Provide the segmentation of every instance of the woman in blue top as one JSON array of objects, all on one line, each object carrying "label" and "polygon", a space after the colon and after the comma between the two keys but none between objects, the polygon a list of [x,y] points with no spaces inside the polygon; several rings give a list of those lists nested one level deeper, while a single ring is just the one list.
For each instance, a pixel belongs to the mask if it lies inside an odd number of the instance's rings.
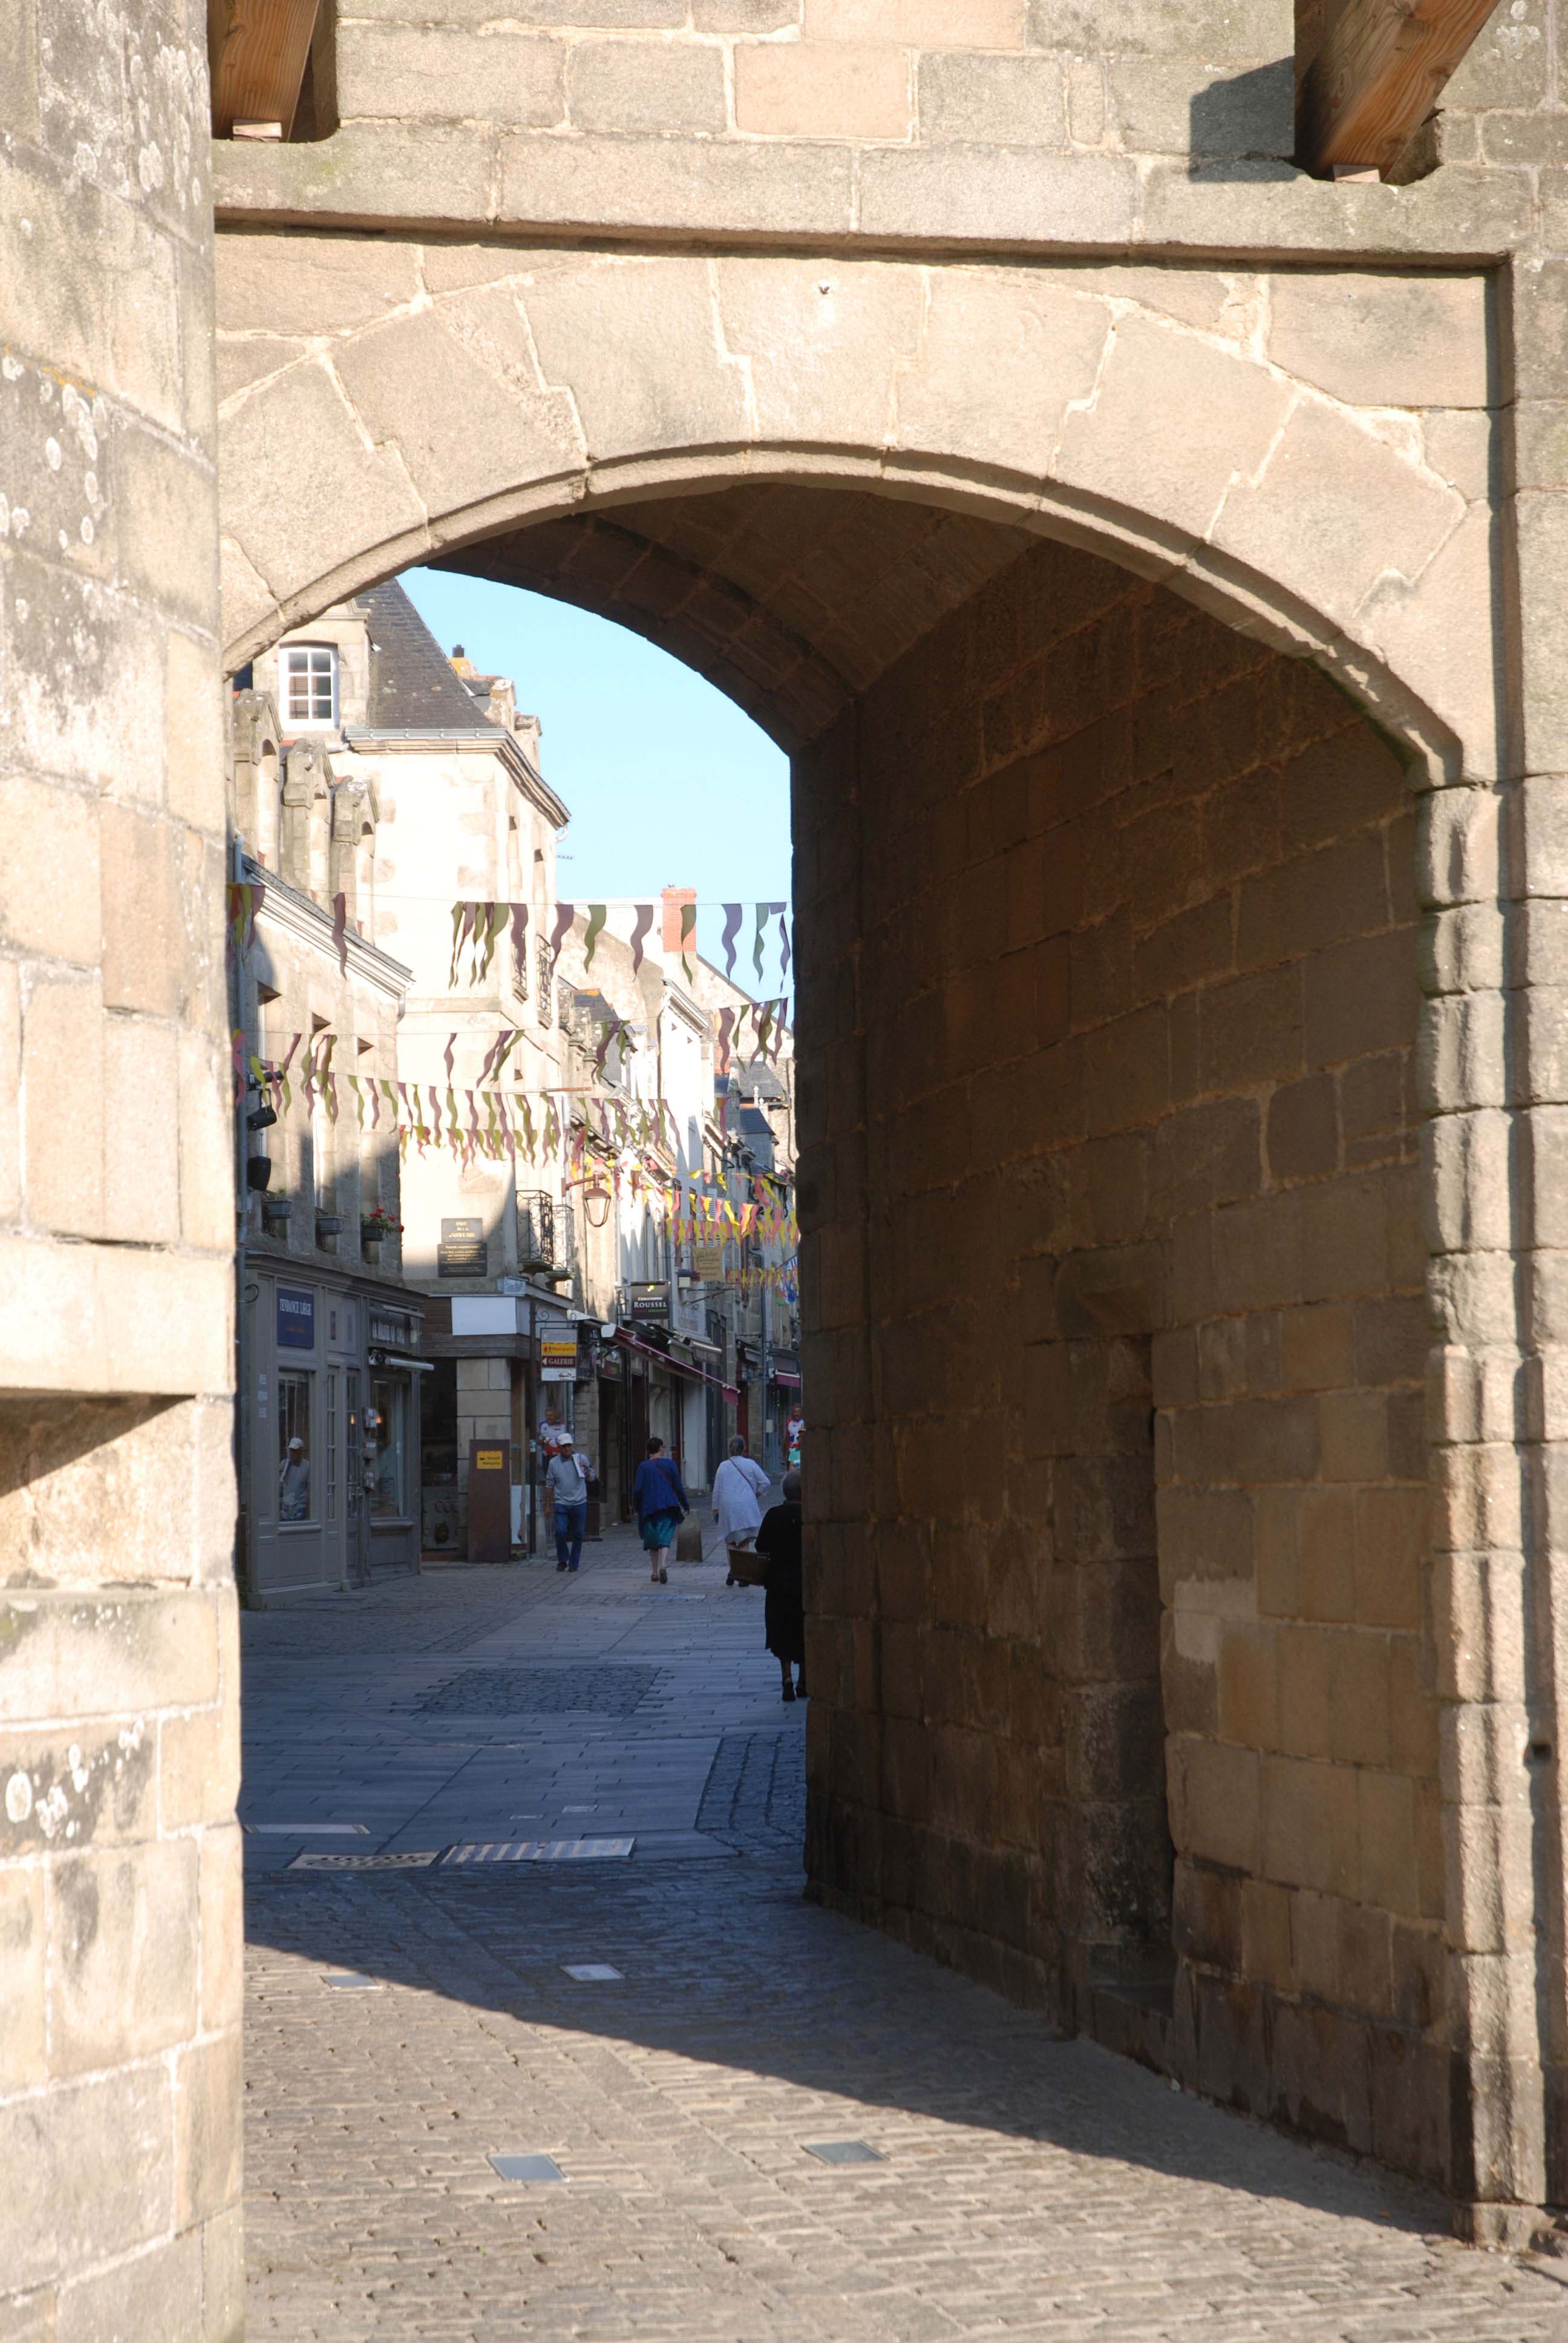
[{"label": "woman in blue top", "polygon": [[651,1583],[668,1584],[668,1553],[673,1544],[678,1525],[689,1509],[689,1500],[674,1461],[664,1453],[664,1443],[657,1437],[649,1439],[646,1457],[635,1474],[632,1492],[644,1547],[650,1554]]}]

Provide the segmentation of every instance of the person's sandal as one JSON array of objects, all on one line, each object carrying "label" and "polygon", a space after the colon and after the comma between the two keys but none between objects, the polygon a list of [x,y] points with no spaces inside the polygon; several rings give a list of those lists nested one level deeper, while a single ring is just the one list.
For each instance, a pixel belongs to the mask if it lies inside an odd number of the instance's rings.
[{"label": "person's sandal", "polygon": [[668,1584],[668,1573],[667,1569],[661,1568],[658,1572],[658,1576],[659,1584]]}]

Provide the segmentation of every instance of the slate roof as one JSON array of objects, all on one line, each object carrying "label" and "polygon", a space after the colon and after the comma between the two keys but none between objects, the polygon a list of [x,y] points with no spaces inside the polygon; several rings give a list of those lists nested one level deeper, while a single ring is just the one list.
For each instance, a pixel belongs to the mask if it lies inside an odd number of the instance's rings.
[{"label": "slate roof", "polygon": [[476,692],[457,674],[401,585],[392,580],[357,598],[367,618],[371,647],[367,729],[372,732],[407,730],[454,732],[500,732],[487,719],[487,688]]}]

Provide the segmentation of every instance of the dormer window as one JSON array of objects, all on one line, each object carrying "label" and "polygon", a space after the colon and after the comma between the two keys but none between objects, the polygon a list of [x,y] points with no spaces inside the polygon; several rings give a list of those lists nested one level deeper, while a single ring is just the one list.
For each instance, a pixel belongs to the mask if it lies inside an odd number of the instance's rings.
[{"label": "dormer window", "polygon": [[338,720],[338,662],[337,650],[329,646],[293,644],[285,647],[280,653],[285,725],[293,729],[334,728]]}]

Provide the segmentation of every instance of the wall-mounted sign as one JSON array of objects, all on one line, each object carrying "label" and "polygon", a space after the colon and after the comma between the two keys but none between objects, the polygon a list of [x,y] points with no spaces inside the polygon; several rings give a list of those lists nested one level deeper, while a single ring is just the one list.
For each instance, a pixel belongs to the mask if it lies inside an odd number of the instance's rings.
[{"label": "wall-mounted sign", "polygon": [[664,1322],[669,1318],[669,1290],[667,1281],[650,1283],[633,1284],[629,1290],[630,1313],[634,1320],[650,1320]]},{"label": "wall-mounted sign", "polygon": [[501,1472],[505,1463],[505,1452],[499,1448],[477,1448],[474,1452],[473,1461],[475,1470]]},{"label": "wall-mounted sign", "polygon": [[437,1274],[441,1277],[487,1276],[487,1243],[484,1236],[482,1221],[475,1216],[443,1218],[437,1252]]},{"label": "wall-mounted sign", "polygon": [[315,1346],[315,1297],[312,1292],[279,1287],[276,1291],[276,1340],[278,1347],[313,1350]]}]

